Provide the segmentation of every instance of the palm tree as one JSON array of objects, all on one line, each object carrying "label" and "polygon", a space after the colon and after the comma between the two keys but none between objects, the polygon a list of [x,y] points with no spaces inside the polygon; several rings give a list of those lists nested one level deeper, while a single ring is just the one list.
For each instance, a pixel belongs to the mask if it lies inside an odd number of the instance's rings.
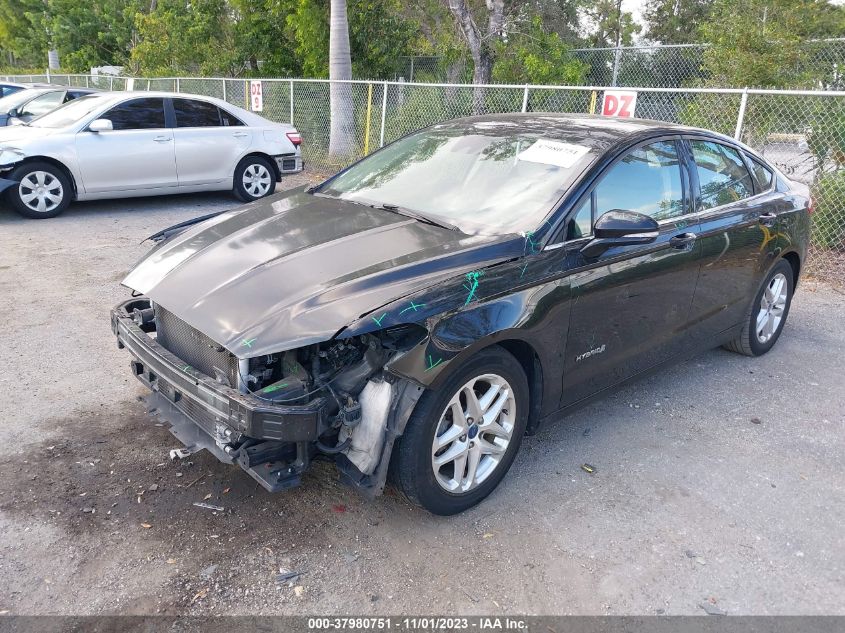
[{"label": "palm tree", "polygon": [[[351,83],[337,83],[333,81],[330,85],[330,133],[329,152],[331,156],[348,157],[354,152],[354,110]],[[330,0],[330,28],[329,73],[330,80],[351,80],[352,74],[346,0]]]}]

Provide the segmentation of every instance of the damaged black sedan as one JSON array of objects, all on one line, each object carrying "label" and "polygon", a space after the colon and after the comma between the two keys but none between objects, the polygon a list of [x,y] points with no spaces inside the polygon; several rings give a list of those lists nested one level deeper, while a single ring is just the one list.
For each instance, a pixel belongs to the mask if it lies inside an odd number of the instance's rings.
[{"label": "damaged black sedan", "polygon": [[153,391],[154,402],[189,451],[207,449],[224,462],[237,464],[271,492],[294,486],[317,456],[334,460],[343,480],[370,496],[381,492],[389,476],[411,499],[436,514],[454,514],[479,502],[495,488],[512,464],[523,435],[598,395],[657,367],[721,344],[752,357],[768,352],[781,334],[807,249],[810,204],[780,173],[748,147],[713,132],[654,122],[546,114],[483,116],[440,124],[398,140],[313,188],[296,190],[162,231],[153,250],[123,280],[134,296],[114,309],[111,323],[119,345],[130,351],[132,372]]}]

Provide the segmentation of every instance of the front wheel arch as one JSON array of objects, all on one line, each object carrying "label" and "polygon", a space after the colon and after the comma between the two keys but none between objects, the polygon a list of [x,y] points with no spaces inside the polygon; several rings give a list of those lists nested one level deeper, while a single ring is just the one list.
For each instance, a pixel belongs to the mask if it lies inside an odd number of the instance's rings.
[{"label": "front wheel arch", "polygon": [[29,156],[20,162],[14,165],[12,169],[16,169],[21,166],[31,163],[47,163],[62,171],[65,176],[70,182],[72,190],[72,199],[76,199],[78,195],[78,186],[73,173],[63,162],[51,157],[38,155],[39,156]]}]

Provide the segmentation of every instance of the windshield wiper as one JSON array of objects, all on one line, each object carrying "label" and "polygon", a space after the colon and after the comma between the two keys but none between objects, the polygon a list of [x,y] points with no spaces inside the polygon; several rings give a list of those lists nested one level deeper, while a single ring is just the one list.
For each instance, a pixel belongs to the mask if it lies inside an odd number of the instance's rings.
[{"label": "windshield wiper", "polygon": [[393,204],[385,203],[383,204],[373,204],[373,208],[381,209],[408,217],[424,223],[455,231],[460,231],[459,227],[453,224],[440,220],[436,220],[430,217],[400,206]]}]

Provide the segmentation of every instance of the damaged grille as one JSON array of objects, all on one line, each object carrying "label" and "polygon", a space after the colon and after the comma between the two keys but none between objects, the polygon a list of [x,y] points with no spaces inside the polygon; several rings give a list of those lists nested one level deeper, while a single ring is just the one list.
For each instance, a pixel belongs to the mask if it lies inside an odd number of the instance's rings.
[{"label": "damaged grille", "polygon": [[213,378],[221,372],[227,377],[230,387],[238,387],[238,359],[210,338],[189,325],[161,306],[155,306],[155,314],[157,342],[191,367]]}]

